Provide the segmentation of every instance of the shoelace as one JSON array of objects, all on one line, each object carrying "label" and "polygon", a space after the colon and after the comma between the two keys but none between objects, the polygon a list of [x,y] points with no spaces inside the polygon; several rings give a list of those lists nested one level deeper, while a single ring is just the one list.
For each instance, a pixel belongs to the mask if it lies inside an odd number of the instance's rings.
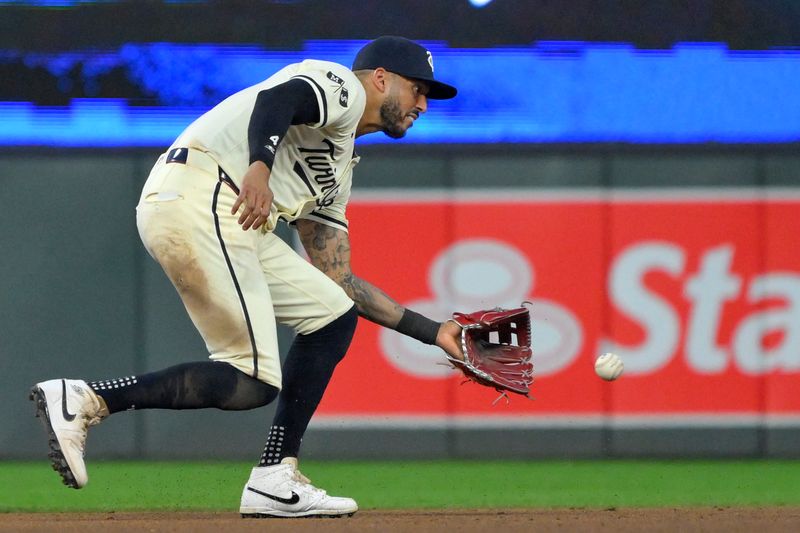
[{"label": "shoelace", "polygon": [[99,424],[103,419],[104,418],[98,415],[91,415],[85,414],[84,417],[86,424],[85,423],[86,428]]},{"label": "shoelace", "polygon": [[311,484],[311,480],[301,473],[299,469],[294,467],[292,475],[293,479],[302,483],[309,484]]},{"label": "shoelace", "polygon": [[81,417],[82,423],[82,434],[80,440],[79,438],[78,447],[81,455],[85,455],[85,447],[86,439],[89,427],[99,424],[103,418],[96,413],[92,414],[84,413]]},{"label": "shoelace", "polygon": [[292,479],[298,483],[304,486],[307,491],[318,494],[322,496],[327,495],[326,491],[315,486],[311,484],[310,480],[299,471],[299,469],[294,469],[292,473]]}]

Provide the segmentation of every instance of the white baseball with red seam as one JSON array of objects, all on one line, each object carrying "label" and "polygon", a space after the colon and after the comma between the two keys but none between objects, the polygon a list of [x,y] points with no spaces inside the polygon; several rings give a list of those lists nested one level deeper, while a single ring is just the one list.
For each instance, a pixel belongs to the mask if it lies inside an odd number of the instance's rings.
[{"label": "white baseball with red seam", "polygon": [[608,352],[598,357],[595,363],[595,373],[601,378],[607,381],[611,381],[615,380],[623,373],[624,365],[620,357],[614,353]]}]

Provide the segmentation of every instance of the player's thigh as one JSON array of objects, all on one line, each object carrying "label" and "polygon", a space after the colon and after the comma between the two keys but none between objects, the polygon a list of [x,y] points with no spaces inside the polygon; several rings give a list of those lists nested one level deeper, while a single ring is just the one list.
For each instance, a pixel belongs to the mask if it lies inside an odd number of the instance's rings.
[{"label": "player's thigh", "polygon": [[354,304],[341,287],[293,250],[289,245],[273,234],[268,234],[259,245],[259,257],[270,287],[276,317],[279,322],[295,329],[298,333],[306,334],[319,330],[349,310]]},{"label": "player's thigh", "polygon": [[142,240],[149,252],[162,267],[178,292],[190,317],[206,343],[212,359],[225,361],[247,373],[276,386],[280,386],[280,369],[275,322],[269,288],[257,255],[256,246],[259,234],[243,231],[229,211],[236,195],[225,185],[220,183],[212,176],[181,165],[170,165],[167,176],[160,180],[159,190],[145,193],[137,210],[137,221]]}]

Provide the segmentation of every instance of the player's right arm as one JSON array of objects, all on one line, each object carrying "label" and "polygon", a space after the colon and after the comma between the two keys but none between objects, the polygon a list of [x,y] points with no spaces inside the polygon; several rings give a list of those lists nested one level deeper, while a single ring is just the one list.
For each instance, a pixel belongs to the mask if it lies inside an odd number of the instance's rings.
[{"label": "player's right arm", "polygon": [[250,158],[250,164],[241,181],[240,191],[230,213],[235,214],[242,208],[238,221],[243,230],[257,229],[266,222],[269,216],[273,195],[269,187],[269,179],[276,152],[281,141],[291,125],[319,122],[320,113],[316,94],[308,83],[299,79],[290,80],[260,92],[257,97],[248,126],[248,142]]},{"label": "player's right arm", "polygon": [[360,316],[381,325],[398,331],[428,344],[435,344],[454,357],[463,359],[459,342],[461,327],[450,321],[442,323],[431,320],[405,308],[377,287],[352,273],[350,261],[351,251],[348,233],[340,229],[308,219],[297,219],[296,224],[300,238],[312,264],[342,287],[355,304]]}]

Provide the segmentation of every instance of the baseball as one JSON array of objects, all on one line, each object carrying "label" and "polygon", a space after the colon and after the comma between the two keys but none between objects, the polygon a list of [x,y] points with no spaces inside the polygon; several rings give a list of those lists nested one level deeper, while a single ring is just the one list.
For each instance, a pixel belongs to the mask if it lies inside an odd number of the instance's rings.
[{"label": "baseball", "polygon": [[618,355],[608,352],[610,353],[605,353],[598,357],[595,363],[595,373],[601,378],[607,381],[611,381],[615,380],[623,373],[624,367],[623,361],[621,359]]}]

